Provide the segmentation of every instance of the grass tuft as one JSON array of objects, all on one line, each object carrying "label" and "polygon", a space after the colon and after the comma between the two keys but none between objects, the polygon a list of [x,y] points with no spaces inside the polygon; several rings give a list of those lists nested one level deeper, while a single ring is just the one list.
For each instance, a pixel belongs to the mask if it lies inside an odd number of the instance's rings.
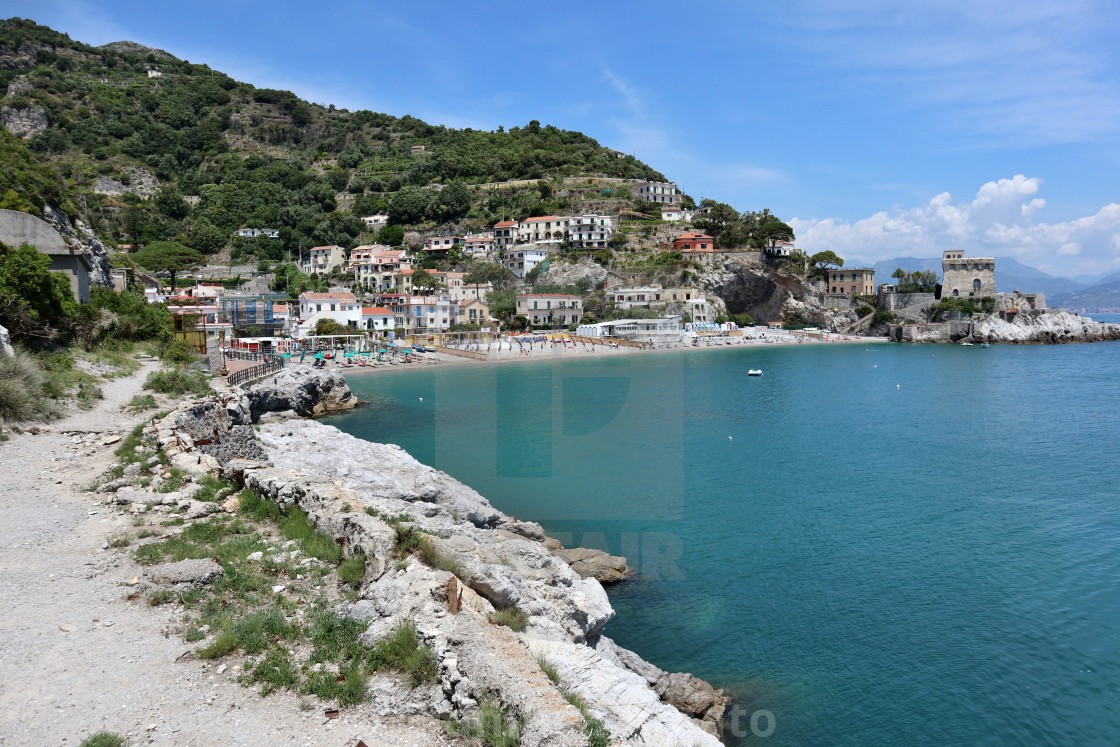
[{"label": "grass tuft", "polygon": [[94,734],[86,738],[80,743],[79,747],[122,747],[127,744],[124,736],[109,732],[103,731]]},{"label": "grass tuft", "polygon": [[356,588],[360,586],[364,580],[366,569],[366,557],[362,554],[356,554],[342,561],[338,568],[339,579],[344,583]]},{"label": "grass tuft", "polygon": [[479,714],[475,717],[458,722],[445,722],[445,729],[450,733],[469,738],[489,747],[519,747],[521,743],[521,734],[525,722],[525,718],[511,716],[508,710],[495,701],[485,698],[480,704]]},{"label": "grass tuft", "polygon": [[238,646],[238,636],[232,631],[224,631],[219,634],[215,640],[208,645],[197,650],[196,654],[199,658],[206,659],[213,659],[220,658],[236,650]]},{"label": "grass tuft", "polygon": [[515,605],[498,610],[489,617],[490,621],[508,627],[515,632],[521,632],[526,628],[528,621],[528,614]]},{"label": "grass tuft", "polygon": [[204,372],[177,367],[167,367],[149,373],[143,385],[144,389],[171,396],[180,396],[189,392],[198,395],[205,395],[214,393],[209,384],[208,376]]},{"label": "grass tuft", "polygon": [[341,562],[342,552],[341,547],[329,537],[317,531],[309,522],[306,514],[300,508],[293,508],[280,523],[280,529],[283,536],[287,539],[300,541],[303,553],[335,565]]}]

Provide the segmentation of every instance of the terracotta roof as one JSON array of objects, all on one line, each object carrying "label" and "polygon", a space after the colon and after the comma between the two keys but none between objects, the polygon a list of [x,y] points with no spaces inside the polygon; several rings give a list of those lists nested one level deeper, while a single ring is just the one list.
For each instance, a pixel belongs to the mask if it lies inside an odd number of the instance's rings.
[{"label": "terracotta roof", "polygon": [[363,315],[390,315],[394,312],[384,307],[363,307],[362,311]]},{"label": "terracotta roof", "polygon": [[[330,250],[335,248],[339,245],[327,245],[325,246],[312,247],[310,251],[315,251]],[[340,248],[342,247],[337,247]]]},{"label": "terracotta roof", "polygon": [[495,228],[501,227],[505,227],[517,225],[517,221],[510,221],[506,220],[508,221],[503,221],[499,222],[494,225]]},{"label": "terracotta roof", "polygon": [[527,223],[545,221],[560,220],[560,216],[551,215],[547,216],[533,217],[527,219],[523,222]]},{"label": "terracotta roof", "polygon": [[356,297],[351,293],[306,293],[302,295],[308,300],[313,300],[317,301],[328,300],[356,301]]},{"label": "terracotta roof", "polygon": [[289,304],[281,304],[273,303],[272,306],[273,313],[281,312],[285,313],[289,312]]},{"label": "terracotta roof", "polygon": [[710,241],[715,239],[699,231],[690,231],[679,236],[674,240],[701,240],[705,239]]}]

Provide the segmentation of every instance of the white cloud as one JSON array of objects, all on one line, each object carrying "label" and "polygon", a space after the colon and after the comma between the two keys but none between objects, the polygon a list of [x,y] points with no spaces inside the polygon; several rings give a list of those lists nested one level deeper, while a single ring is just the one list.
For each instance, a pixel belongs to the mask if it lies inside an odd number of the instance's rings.
[{"label": "white cloud", "polygon": [[921,206],[881,211],[853,223],[834,219],[791,219],[799,247],[811,253],[830,249],[841,255],[875,261],[899,256],[938,257],[943,250],[960,248],[975,256],[1012,256],[1054,274],[1105,272],[1120,262],[1120,204],[1110,203],[1091,215],[1056,223],[1035,222],[1034,215],[1043,209],[1046,201],[1032,197],[1041,188],[1041,180],[1020,175],[983,184],[972,201],[955,203],[948,192],[937,195]]}]

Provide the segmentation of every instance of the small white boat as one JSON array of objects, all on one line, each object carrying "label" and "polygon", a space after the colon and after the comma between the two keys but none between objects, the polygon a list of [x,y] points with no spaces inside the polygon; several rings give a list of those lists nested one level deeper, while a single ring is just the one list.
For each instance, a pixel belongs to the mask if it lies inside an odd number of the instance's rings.
[{"label": "small white boat", "polygon": [[959,344],[962,346],[973,346],[974,344],[970,342],[963,341]]},{"label": "small white boat", "polygon": [[763,371],[759,369],[751,369],[747,372],[749,376],[763,376]]},{"label": "small white boat", "polygon": [[983,342],[985,343],[981,343],[981,347],[984,348],[990,348],[990,343]]}]

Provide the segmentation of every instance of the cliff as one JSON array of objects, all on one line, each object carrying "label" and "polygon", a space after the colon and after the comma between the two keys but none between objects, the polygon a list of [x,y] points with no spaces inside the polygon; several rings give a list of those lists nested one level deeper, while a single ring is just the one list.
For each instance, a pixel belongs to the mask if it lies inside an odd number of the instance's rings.
[{"label": "cliff", "polygon": [[832,331],[844,331],[858,318],[855,312],[844,308],[829,308],[822,303],[820,295],[800,276],[770,267],[736,263],[732,262],[721,266],[710,267],[699,278],[701,287],[723,300],[729,314],[749,313],[759,324],[798,317],[802,322]]},{"label": "cliff", "polygon": [[[484,497],[446,474],[421,464],[396,446],[366,442],[312,420],[272,416],[252,427],[268,405],[287,404],[308,396],[301,409],[314,412],[320,397],[339,396],[332,386],[303,386],[311,377],[292,375],[264,396],[216,398],[184,404],[149,428],[146,434],[173,467],[193,475],[198,484],[218,473],[230,476],[286,510],[302,508],[316,528],[365,560],[365,576],[354,598],[337,611],[365,627],[364,639],[376,642],[404,621],[413,621],[420,639],[436,653],[439,683],[410,693],[407,705],[438,717],[474,715],[483,699],[494,699],[525,720],[520,742],[525,745],[587,745],[584,719],[570,701],[573,693],[586,702],[586,711],[609,730],[616,745],[720,745],[715,735],[728,701],[726,694],[687,674],[665,672],[602,635],[614,612],[599,580],[581,577],[556,551],[538,524],[516,521],[494,509]],[[153,493],[151,487],[131,486],[125,477],[104,487],[101,492],[117,492],[109,501],[124,507],[174,502],[192,519],[218,510],[217,504],[201,503],[186,493]],[[397,552],[398,531],[403,517],[424,536],[438,562],[426,562]],[[527,623],[520,631],[491,623],[496,610],[523,610]]]}]

